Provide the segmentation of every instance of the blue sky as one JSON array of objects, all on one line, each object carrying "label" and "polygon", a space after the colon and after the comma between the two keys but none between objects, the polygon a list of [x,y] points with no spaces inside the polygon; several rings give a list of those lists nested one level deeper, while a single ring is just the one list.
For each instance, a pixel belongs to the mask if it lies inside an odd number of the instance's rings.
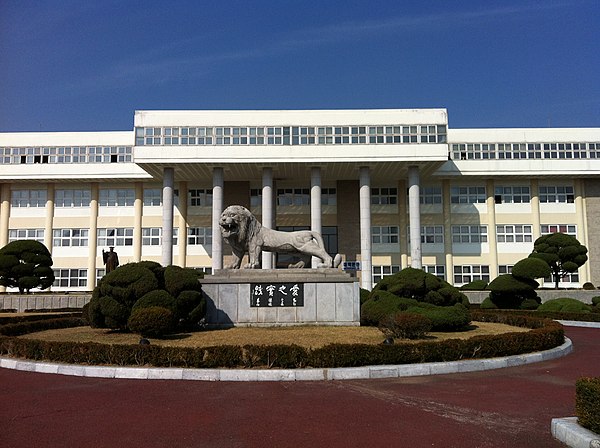
[{"label": "blue sky", "polygon": [[154,109],[327,109],[350,108],[448,108],[450,127],[600,127],[600,0],[419,1],[383,0],[174,1],[0,0],[0,131],[77,131],[133,129],[133,110]]}]

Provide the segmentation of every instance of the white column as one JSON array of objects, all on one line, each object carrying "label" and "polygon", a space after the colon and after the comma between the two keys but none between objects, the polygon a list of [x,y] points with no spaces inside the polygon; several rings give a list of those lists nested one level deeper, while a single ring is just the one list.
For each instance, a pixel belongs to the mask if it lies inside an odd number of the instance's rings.
[{"label": "white column", "polygon": [[488,234],[489,254],[489,260],[490,280],[492,280],[498,276],[498,263],[497,244],[496,227],[495,204],[495,187],[494,180],[488,179],[486,185],[487,201]]},{"label": "white column", "polygon": [[[321,167],[311,167],[311,188],[310,192],[311,208],[311,230],[322,234],[322,217],[321,194]],[[322,263],[320,259],[316,257],[311,257],[311,268],[317,268],[320,263]]]},{"label": "white column", "polygon": [[539,190],[539,184],[537,179],[531,179],[531,205],[532,227],[532,236],[534,243],[541,235],[541,222],[540,213]]},{"label": "white column", "polygon": [[178,208],[179,212],[178,229],[178,265],[182,267],[187,267],[187,217],[188,209],[187,196],[188,186],[187,182],[183,181],[179,183],[179,197],[187,200],[179,200]]},{"label": "white column", "polygon": [[[162,194],[163,210],[162,233],[162,266],[168,266],[173,264],[173,225],[174,203],[174,168],[166,167],[163,171],[163,189]],[[182,200],[187,200],[187,195],[183,195]]]},{"label": "white column", "polygon": [[370,171],[369,167],[361,167],[359,174],[359,202],[360,224],[361,256],[361,287],[368,290],[372,290],[372,264],[371,241],[371,198],[370,175]]},{"label": "white column", "polygon": [[408,178],[409,220],[411,255],[411,268],[421,269],[422,265],[421,248],[421,234],[420,213],[419,194],[420,189],[419,182],[419,170],[418,166],[409,166],[408,171]]},{"label": "white column", "polygon": [[140,182],[135,182],[135,189],[134,212],[133,246],[134,255],[133,257],[135,262],[141,261],[142,257],[142,226],[143,204],[143,184]]},{"label": "white column", "polygon": [[89,247],[88,258],[87,289],[91,291],[94,289],[96,281],[97,243],[97,231],[99,207],[98,203],[99,201],[99,183],[91,183],[90,215],[88,241],[88,249]]},{"label": "white column", "polygon": [[45,247],[46,246],[52,255],[53,244],[52,246],[53,239],[53,223],[55,208],[55,186],[53,183],[49,183],[47,190],[46,213],[45,223],[44,240]]},{"label": "white column", "polygon": [[[264,167],[262,171],[262,225],[266,228],[273,229],[273,172],[271,167]],[[263,251],[262,256],[262,264],[261,262],[262,269],[273,269],[273,254],[270,252]]]},{"label": "white column", "polygon": [[454,270],[452,246],[452,235],[451,230],[452,224],[451,201],[451,194],[450,196],[451,189],[449,180],[442,180],[442,197],[443,211],[444,233],[445,270],[445,279],[448,283],[453,284],[453,270]]},{"label": "white column", "polygon": [[[583,200],[584,196],[584,183],[582,179],[575,179],[574,186],[576,212],[577,232],[577,238],[579,242],[589,248],[589,245],[587,239],[585,223],[584,202]],[[588,262],[578,270],[579,274],[579,283],[582,285],[590,279],[590,263]]]},{"label": "white column", "polygon": [[[9,238],[9,228],[10,206],[11,193],[10,190],[10,184],[6,183],[0,185],[0,248],[8,244]],[[0,292],[6,292],[6,287],[0,285]]]},{"label": "white column", "polygon": [[212,219],[212,267],[213,273],[218,270],[223,268],[223,242],[220,230],[219,221],[220,215],[223,210],[223,196],[224,176],[223,167],[215,167],[213,170],[213,196]]}]

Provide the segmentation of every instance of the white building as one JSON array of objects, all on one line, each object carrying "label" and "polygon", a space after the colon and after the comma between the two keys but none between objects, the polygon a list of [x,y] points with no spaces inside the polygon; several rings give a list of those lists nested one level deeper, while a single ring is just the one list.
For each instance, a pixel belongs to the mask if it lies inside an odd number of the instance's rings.
[{"label": "white building", "polygon": [[[457,285],[481,278],[489,280],[509,271],[514,263],[530,254],[536,237],[557,230],[575,235],[589,250],[590,262],[563,281],[565,286],[578,286],[587,281],[600,284],[600,230],[594,224],[600,217],[600,128],[480,129],[449,129],[446,109],[401,110],[223,111],[136,111],[132,132],[0,133],[0,247],[15,239],[38,239],[51,250],[57,277],[54,290],[90,290],[104,273],[101,250],[114,246],[122,263],[144,259],[210,270],[221,268],[229,253],[223,244],[216,223],[223,208],[234,203],[249,207],[266,226],[286,230],[309,228],[323,233],[330,253],[341,253],[345,261],[360,261],[361,286],[368,288],[384,275],[408,266],[421,267]],[[263,255],[263,267],[286,266],[290,257]]]}]

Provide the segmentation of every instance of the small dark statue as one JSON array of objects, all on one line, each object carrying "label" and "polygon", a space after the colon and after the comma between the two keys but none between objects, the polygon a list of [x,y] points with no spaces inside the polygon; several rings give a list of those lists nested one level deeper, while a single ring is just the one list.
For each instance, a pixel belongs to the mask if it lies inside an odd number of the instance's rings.
[{"label": "small dark statue", "polygon": [[109,247],[109,252],[102,251],[103,257],[103,261],[105,265],[106,269],[106,273],[111,272],[119,266],[119,261],[117,253],[114,251],[114,247]]}]

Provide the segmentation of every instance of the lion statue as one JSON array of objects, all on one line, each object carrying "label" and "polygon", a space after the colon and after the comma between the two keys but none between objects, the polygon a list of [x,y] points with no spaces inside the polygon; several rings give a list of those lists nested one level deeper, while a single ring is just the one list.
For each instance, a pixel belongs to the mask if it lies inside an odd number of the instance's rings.
[{"label": "lion statue", "polygon": [[220,216],[219,223],[223,239],[232,247],[233,257],[233,262],[224,268],[229,269],[240,269],[245,252],[249,254],[249,261],[243,268],[254,269],[260,268],[262,250],[273,252],[305,254],[319,258],[322,262],[318,267],[326,268],[338,267],[342,258],[338,255],[334,259],[325,251],[322,236],[317,232],[308,230],[291,232],[283,232],[265,228],[247,208],[237,205],[233,205],[226,208]]}]

